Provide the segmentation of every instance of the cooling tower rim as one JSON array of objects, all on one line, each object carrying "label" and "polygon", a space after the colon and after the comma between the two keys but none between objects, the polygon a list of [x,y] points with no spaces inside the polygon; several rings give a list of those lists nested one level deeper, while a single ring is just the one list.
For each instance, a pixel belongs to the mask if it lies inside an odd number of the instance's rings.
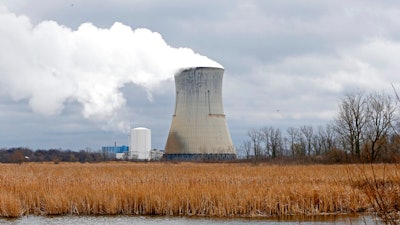
[{"label": "cooling tower rim", "polygon": [[131,130],[151,130],[149,128],[143,127],[134,127],[136,128],[131,128]]},{"label": "cooling tower rim", "polygon": [[187,67],[179,69],[175,74],[175,76],[176,76],[182,73],[182,72],[191,71],[189,70],[205,69],[216,69],[224,71],[224,68],[222,67],[217,67],[209,66],[211,67],[205,66],[201,66],[199,67]]}]

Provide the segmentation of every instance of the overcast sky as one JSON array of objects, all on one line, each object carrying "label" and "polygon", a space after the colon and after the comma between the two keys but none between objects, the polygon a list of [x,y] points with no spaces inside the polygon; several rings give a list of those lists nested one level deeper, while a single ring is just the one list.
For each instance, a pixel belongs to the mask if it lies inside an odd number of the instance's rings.
[{"label": "overcast sky", "polygon": [[198,1],[116,0],[110,1],[88,0],[0,0],[0,149],[21,146],[34,149],[45,148],[57,148],[79,150],[87,147],[96,150],[105,145],[128,144],[128,127],[144,126],[151,129],[153,148],[164,149],[171,122],[175,98],[173,74],[177,68],[195,65],[224,66],[223,97],[225,114],[234,144],[239,147],[247,137],[248,129],[272,126],[284,131],[289,127],[325,125],[336,116],[338,99],[347,93],[359,90],[392,92],[392,84],[400,89],[400,2],[392,0],[345,0],[263,1],[204,0]]}]

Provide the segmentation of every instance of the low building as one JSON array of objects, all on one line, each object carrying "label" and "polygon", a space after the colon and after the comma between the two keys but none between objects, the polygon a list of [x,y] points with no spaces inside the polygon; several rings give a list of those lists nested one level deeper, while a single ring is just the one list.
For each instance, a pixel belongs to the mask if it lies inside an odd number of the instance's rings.
[{"label": "low building", "polygon": [[129,147],[124,145],[122,146],[103,146],[102,149],[102,154],[106,155],[111,158],[122,159],[126,159],[126,155],[127,155],[129,151]]},{"label": "low building", "polygon": [[150,152],[150,159],[156,161],[158,161],[162,159],[164,152],[163,150],[153,149]]}]

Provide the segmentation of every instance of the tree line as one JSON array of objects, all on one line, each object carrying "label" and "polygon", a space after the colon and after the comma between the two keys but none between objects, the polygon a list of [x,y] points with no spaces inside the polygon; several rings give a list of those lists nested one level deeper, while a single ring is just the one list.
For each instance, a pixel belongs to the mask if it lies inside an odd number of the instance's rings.
[{"label": "tree line", "polygon": [[52,162],[56,163],[63,162],[79,162],[83,163],[88,162],[97,162],[108,161],[114,159],[108,154],[104,152],[93,152],[88,150],[82,150],[78,151],[55,149],[43,150],[39,149],[34,151],[28,148],[19,147],[15,148],[5,149],[0,149],[0,163],[12,163],[35,162]]},{"label": "tree line", "polygon": [[288,127],[285,134],[278,128],[267,126],[257,129],[253,128],[248,131],[248,139],[244,141],[240,149],[246,158],[258,159],[267,158],[282,158],[311,159],[315,161],[331,163],[358,162],[396,162],[400,155],[399,112],[398,107],[399,99],[397,93],[395,98],[387,94],[377,92],[371,93],[359,92],[347,94],[339,100],[337,114],[333,120],[325,125],[316,127],[304,125],[299,127]]}]

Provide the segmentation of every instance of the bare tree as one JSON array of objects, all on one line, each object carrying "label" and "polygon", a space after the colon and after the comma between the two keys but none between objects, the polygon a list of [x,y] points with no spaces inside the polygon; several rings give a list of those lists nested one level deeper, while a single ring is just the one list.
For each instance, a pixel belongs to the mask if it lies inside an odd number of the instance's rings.
[{"label": "bare tree", "polygon": [[289,127],[287,131],[287,132],[290,136],[290,146],[293,158],[295,156],[305,156],[306,154],[306,147],[307,143],[305,138],[304,138],[300,128]]},{"label": "bare tree", "polygon": [[313,151],[314,149],[314,154],[317,156],[321,155],[323,143],[323,139],[322,138],[319,134],[320,133],[317,133],[312,136],[312,141],[311,143]]},{"label": "bare tree", "polygon": [[328,124],[324,127],[320,126],[319,128],[318,126],[318,135],[320,139],[320,152],[321,154],[325,154],[330,151],[336,147],[336,139],[334,129],[332,124]]},{"label": "bare tree", "polygon": [[301,127],[300,130],[305,142],[304,144],[305,148],[305,154],[307,155],[311,155],[312,153],[312,149],[313,133],[314,133],[313,128],[312,126],[305,126],[305,125]]},{"label": "bare tree", "polygon": [[296,154],[295,148],[297,137],[299,136],[298,133],[299,133],[297,129],[293,127],[289,127],[287,130],[287,132],[289,135],[289,140],[288,140],[290,147],[290,149],[292,157],[294,157]]},{"label": "bare tree", "polygon": [[[395,118],[392,125],[393,125],[393,132],[394,132],[396,136],[400,136],[400,117],[397,116],[397,118]],[[392,83],[392,87],[395,94],[395,103],[396,107],[398,107],[400,103],[400,96],[396,89],[394,85]]]},{"label": "bare tree", "polygon": [[272,150],[272,157],[274,158],[278,156],[283,154],[283,141],[281,132],[279,128],[277,128],[273,131],[272,129],[271,135],[272,139],[271,138]]},{"label": "bare tree", "polygon": [[278,128],[276,129],[272,127],[263,127],[260,131],[262,136],[265,147],[265,151],[266,155],[270,157],[275,158],[279,155],[282,155],[283,147],[283,142],[281,133],[279,129]]},{"label": "bare tree", "polygon": [[282,141],[283,139],[282,148],[282,155],[287,156],[291,155],[290,145],[289,142],[289,138],[287,136],[283,136]]},{"label": "bare tree", "polygon": [[335,130],[341,138],[343,142],[344,146],[352,155],[358,159],[360,159],[360,150],[363,142],[363,138],[362,134],[364,127],[366,123],[366,102],[364,94],[361,92],[354,94],[347,94],[341,101],[339,105],[339,109],[337,117],[335,121]]},{"label": "bare tree", "polygon": [[260,158],[262,154],[262,150],[261,145],[262,136],[259,131],[253,128],[248,131],[248,135],[250,138],[250,140],[252,145],[253,153],[255,158]]},{"label": "bare tree", "polygon": [[252,147],[252,142],[248,140],[246,141],[244,141],[242,146],[241,147],[241,148],[244,152],[247,160],[248,159],[249,159],[251,155]]},{"label": "bare tree", "polygon": [[264,147],[264,152],[266,157],[271,157],[271,143],[272,139],[270,135],[270,130],[274,128],[270,127],[264,127],[262,128],[261,128],[259,132],[260,132],[261,137]]},{"label": "bare tree", "polygon": [[365,152],[370,162],[374,162],[383,149],[386,147],[390,130],[392,124],[396,109],[390,96],[382,93],[373,93],[368,96],[367,101],[367,105],[366,110],[367,118],[365,128],[365,135],[366,139]]}]

